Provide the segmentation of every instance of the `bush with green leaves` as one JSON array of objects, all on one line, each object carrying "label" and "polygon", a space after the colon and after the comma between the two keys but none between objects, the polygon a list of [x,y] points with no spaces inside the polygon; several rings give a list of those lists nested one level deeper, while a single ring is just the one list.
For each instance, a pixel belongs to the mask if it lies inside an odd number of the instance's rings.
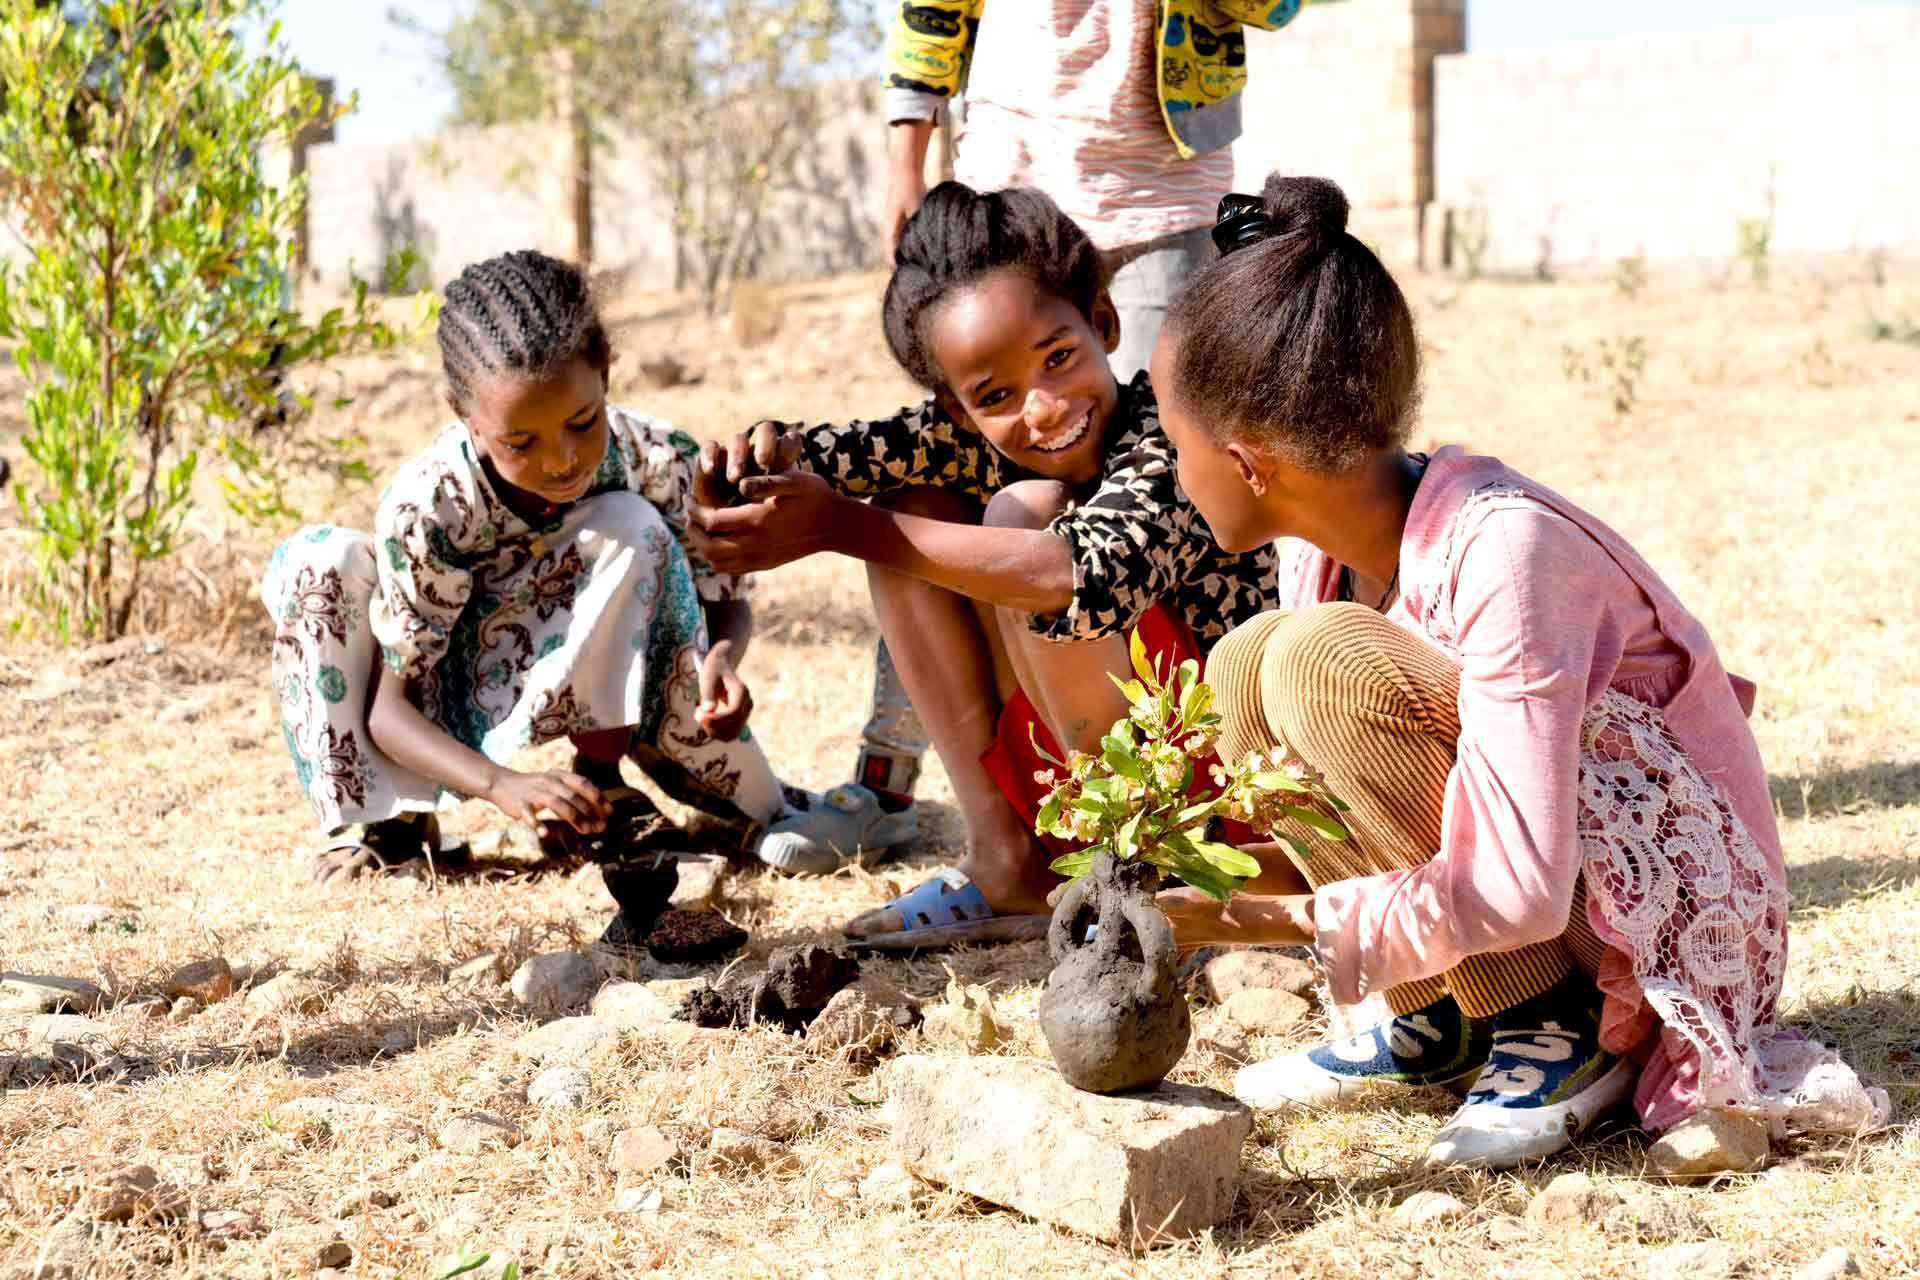
[{"label": "bush with green leaves", "polygon": [[299,367],[354,351],[390,347],[404,334],[380,320],[364,284],[341,306],[309,320],[294,308],[289,285],[305,183],[274,184],[263,160],[321,117],[321,97],[268,30],[262,52],[250,52],[244,30],[265,17],[259,0],[130,0],[80,7],[0,0],[0,213],[29,254],[0,264],[0,338],[11,339],[28,386],[24,448],[35,472],[14,484],[25,524],[37,540],[40,604],[61,634],[117,636],[126,629],[145,566],[174,552],[196,501],[196,472],[214,467],[228,506],[249,522],[288,520],[290,479],[317,469],[344,479],[368,479],[355,442],[317,440],[299,429],[313,401],[287,380]]},{"label": "bush with green leaves", "polygon": [[1282,828],[1293,822],[1328,840],[1346,840],[1348,831],[1336,815],[1348,809],[1307,764],[1280,751],[1247,753],[1240,761],[1210,765],[1213,789],[1194,787],[1196,769],[1215,754],[1222,717],[1213,710],[1214,693],[1190,658],[1166,673],[1157,659],[1150,659],[1137,630],[1128,642],[1135,680],[1112,678],[1129,702],[1129,712],[1103,737],[1098,757],[1074,750],[1064,762],[1034,743],[1049,768],[1035,778],[1052,789],[1035,820],[1038,833],[1088,843],[1086,847],[1053,860],[1052,870],[1070,878],[1087,873],[1097,852],[1110,851],[1119,861],[1139,860],[1224,902],[1261,868],[1256,858],[1235,847],[1208,838],[1208,826],[1215,817],[1230,817],[1275,838],[1303,860],[1312,857],[1310,844]]}]

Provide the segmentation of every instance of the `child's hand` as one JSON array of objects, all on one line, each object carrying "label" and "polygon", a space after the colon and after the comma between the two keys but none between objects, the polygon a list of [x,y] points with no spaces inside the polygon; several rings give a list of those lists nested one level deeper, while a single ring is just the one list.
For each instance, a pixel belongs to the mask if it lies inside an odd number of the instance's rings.
[{"label": "child's hand", "polygon": [[555,821],[563,822],[582,834],[594,834],[603,830],[611,810],[602,792],[583,776],[564,771],[525,773],[503,770],[501,777],[483,797],[510,817],[532,824],[537,834],[545,839]]},{"label": "child's hand", "polygon": [[739,499],[742,482],[750,476],[775,474],[789,470],[797,463],[800,453],[800,440],[788,430],[790,424],[764,420],[745,432],[738,433],[726,442],[708,441],[702,447],[694,469],[693,497],[695,502],[706,507],[723,507]]},{"label": "child's hand", "polygon": [[714,645],[703,662],[700,673],[700,702],[696,712],[697,722],[713,737],[726,741],[736,740],[744,730],[753,707],[751,694],[732,666],[730,643],[722,641]]},{"label": "child's hand", "polygon": [[689,541],[714,570],[724,574],[741,574],[770,569],[820,551],[833,550],[834,510],[840,498],[823,479],[805,471],[790,471],[782,475],[748,477],[742,484],[743,505],[724,509],[695,505],[690,509]]}]

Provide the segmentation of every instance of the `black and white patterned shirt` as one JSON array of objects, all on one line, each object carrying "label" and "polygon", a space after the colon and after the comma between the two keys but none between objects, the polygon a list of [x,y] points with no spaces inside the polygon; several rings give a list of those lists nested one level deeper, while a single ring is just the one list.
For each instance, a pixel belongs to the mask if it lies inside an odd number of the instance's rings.
[{"label": "black and white patterned shirt", "polygon": [[[1068,544],[1074,568],[1073,598],[1061,613],[1031,617],[1033,631],[1051,640],[1086,640],[1122,633],[1157,601],[1185,620],[1205,648],[1252,615],[1274,606],[1277,555],[1271,545],[1237,556],[1219,549],[1200,514],[1177,485],[1174,449],[1163,432],[1148,375],[1143,371],[1121,390],[1102,471],[1091,492],[1048,527]],[[884,419],[794,428],[801,441],[802,465],[848,496],[868,499],[916,487],[936,487],[964,494],[983,504],[1008,484],[1037,476],[999,454],[983,436],[952,421],[932,398]]]}]

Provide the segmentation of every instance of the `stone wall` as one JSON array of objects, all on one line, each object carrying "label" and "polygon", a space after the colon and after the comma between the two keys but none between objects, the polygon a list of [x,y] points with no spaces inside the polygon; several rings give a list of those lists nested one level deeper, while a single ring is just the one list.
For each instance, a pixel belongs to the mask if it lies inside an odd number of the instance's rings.
[{"label": "stone wall", "polygon": [[1610,265],[1622,257],[1732,259],[1740,252],[1741,230],[1770,232],[1771,253],[1866,251],[1920,243],[1920,73],[1920,8],[1902,6],[1690,35],[1655,36],[1538,51],[1441,57],[1436,64],[1435,200],[1465,234],[1484,237],[1484,269],[1525,271],[1583,263]]}]

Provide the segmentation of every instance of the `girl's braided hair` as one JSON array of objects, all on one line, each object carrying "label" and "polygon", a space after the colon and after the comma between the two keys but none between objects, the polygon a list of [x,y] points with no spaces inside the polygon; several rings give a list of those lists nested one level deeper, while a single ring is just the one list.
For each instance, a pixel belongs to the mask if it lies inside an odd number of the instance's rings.
[{"label": "girl's braided hair", "polygon": [[1043,193],[1027,188],[980,192],[952,180],[934,187],[904,228],[883,305],[883,327],[891,351],[904,370],[927,390],[941,390],[945,381],[927,346],[932,317],[947,299],[997,270],[1014,269],[1027,273],[1036,284],[1072,304],[1088,319],[1107,282],[1099,253],[1083,230]]},{"label": "girl's braided hair", "polygon": [[1349,206],[1341,189],[1328,179],[1271,175],[1259,200],[1231,196],[1222,204],[1221,256],[1198,271],[1170,308],[1165,328],[1179,339],[1171,387],[1157,387],[1162,399],[1177,393],[1181,406],[1217,438],[1242,440],[1280,450],[1298,465],[1326,472],[1346,471],[1377,450],[1405,444],[1417,404],[1421,356],[1410,309],[1395,280],[1370,249],[1346,230]]},{"label": "girl's braided hair", "polygon": [[450,400],[463,413],[471,397],[475,375],[483,373],[531,380],[551,374],[576,357],[603,371],[611,362],[611,346],[585,274],[577,266],[533,250],[518,250],[467,266],[445,289],[437,334]]}]

